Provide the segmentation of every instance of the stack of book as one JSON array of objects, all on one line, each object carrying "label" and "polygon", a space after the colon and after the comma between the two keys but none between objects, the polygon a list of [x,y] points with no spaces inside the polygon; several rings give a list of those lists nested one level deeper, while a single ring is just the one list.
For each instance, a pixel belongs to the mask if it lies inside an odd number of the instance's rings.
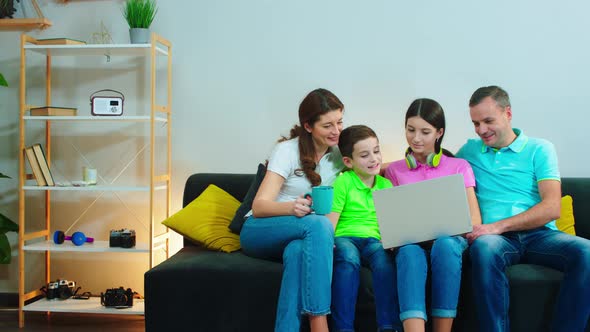
[{"label": "stack of book", "polygon": [[67,38],[51,38],[47,39],[38,39],[36,43],[38,45],[84,45],[87,43],[84,41]]},{"label": "stack of book", "polygon": [[36,181],[39,186],[54,186],[55,184],[48,164],[46,159],[42,148],[40,144],[35,144],[25,148],[25,153],[31,167],[33,175]]},{"label": "stack of book", "polygon": [[46,107],[30,108],[30,116],[77,116],[77,109],[75,108],[62,107],[44,106]]}]

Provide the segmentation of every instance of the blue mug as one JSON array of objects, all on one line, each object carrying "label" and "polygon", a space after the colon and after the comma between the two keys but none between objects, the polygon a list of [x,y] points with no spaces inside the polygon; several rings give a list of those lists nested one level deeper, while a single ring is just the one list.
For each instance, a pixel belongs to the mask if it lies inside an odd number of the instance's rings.
[{"label": "blue mug", "polygon": [[333,200],[333,187],[329,186],[316,186],[312,188],[311,193],[307,193],[303,196],[306,198],[311,197],[312,199],[312,205],[311,207],[315,214],[322,215],[328,214],[331,212]]}]

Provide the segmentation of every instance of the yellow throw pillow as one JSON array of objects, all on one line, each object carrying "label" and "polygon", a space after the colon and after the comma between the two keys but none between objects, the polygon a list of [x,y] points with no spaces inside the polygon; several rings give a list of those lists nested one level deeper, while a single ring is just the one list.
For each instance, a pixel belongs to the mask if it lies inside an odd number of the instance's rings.
[{"label": "yellow throw pillow", "polygon": [[572,235],[576,235],[575,230],[575,222],[573,212],[573,200],[570,195],[562,196],[561,209],[561,217],[556,220],[556,225],[558,229],[564,232]]},{"label": "yellow throw pillow", "polygon": [[214,185],[209,185],[200,195],[184,208],[161,223],[186,237],[203,245],[209,249],[227,252],[232,252],[240,249],[239,235],[231,233],[228,227],[237,210],[240,205],[239,201],[225,191]]}]

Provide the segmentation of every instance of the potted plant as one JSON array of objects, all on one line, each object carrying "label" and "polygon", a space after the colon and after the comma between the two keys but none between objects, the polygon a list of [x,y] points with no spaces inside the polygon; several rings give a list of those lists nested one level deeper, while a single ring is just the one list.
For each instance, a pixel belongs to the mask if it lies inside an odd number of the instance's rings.
[{"label": "potted plant", "polygon": [[[11,251],[10,244],[6,235],[7,232],[12,231],[18,231],[18,225],[8,218],[4,214],[0,213],[0,264],[9,264],[11,261]],[[7,86],[7,82],[0,72],[0,86]],[[8,176],[0,173],[0,178],[11,178]]]},{"label": "potted plant", "polygon": [[126,0],[123,14],[130,28],[130,37],[131,43],[135,44],[148,43],[150,38],[149,28],[153,21],[157,12],[155,0]]},{"label": "potted plant", "polygon": [[[14,8],[14,1],[16,0],[0,0],[0,19],[7,18],[13,18],[13,14],[16,12],[16,8]],[[15,1],[20,2],[20,0]]]},{"label": "potted plant", "polygon": [[[5,214],[0,213],[0,264],[9,264],[11,261],[11,249],[10,244],[6,235],[7,232],[11,231],[18,232],[18,225],[10,219],[4,215]],[[0,178],[9,178],[9,176],[0,173]]]}]

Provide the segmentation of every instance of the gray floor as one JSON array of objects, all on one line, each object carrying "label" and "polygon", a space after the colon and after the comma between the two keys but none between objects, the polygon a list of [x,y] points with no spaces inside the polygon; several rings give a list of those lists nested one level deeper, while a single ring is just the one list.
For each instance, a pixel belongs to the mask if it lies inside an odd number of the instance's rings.
[{"label": "gray floor", "polygon": [[45,313],[29,312],[25,313],[25,327],[21,329],[18,328],[18,311],[15,309],[0,309],[0,331],[5,332],[55,331],[74,332],[84,331],[84,332],[107,331],[115,331],[136,332],[145,331],[144,316],[134,315],[103,315],[63,313],[52,313],[48,315]]}]

